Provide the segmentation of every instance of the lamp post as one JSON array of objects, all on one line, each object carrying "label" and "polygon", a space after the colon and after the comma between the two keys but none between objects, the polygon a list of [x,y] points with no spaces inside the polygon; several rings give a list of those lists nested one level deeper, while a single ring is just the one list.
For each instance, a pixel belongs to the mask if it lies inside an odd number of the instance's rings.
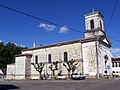
[{"label": "lamp post", "polygon": [[[48,49],[44,48],[46,53],[45,58],[46,58],[45,63],[46,63],[45,74],[45,79],[49,78],[48,77],[47,68],[47,50]],[[43,47],[43,45],[41,44],[39,45]]]},{"label": "lamp post", "polygon": [[84,75],[84,70],[83,59],[83,52],[82,45],[82,41],[81,43],[81,54],[82,66],[82,75]]},{"label": "lamp post", "polygon": [[107,64],[108,56],[106,55],[104,56],[105,62],[105,72],[107,77],[107,72],[108,74],[107,69]]},{"label": "lamp post", "polygon": [[[46,77],[47,77],[47,51],[45,47],[46,57]],[[46,78],[46,79],[47,79],[47,78]]]},{"label": "lamp post", "polygon": [[96,53],[96,58],[97,70],[97,77],[99,80],[100,75],[99,77],[99,63],[98,58],[98,54],[97,41],[97,36],[95,36],[95,41]]},{"label": "lamp post", "polygon": [[61,53],[60,48],[61,44],[58,44],[58,48],[59,56],[59,72],[63,71],[62,70],[62,66],[61,63],[62,65],[61,57]]}]

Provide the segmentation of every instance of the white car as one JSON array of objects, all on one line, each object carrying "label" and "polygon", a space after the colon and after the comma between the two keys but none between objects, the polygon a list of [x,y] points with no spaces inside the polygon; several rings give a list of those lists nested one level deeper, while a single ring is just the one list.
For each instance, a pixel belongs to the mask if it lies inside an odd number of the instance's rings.
[{"label": "white car", "polygon": [[85,75],[81,75],[80,73],[74,73],[71,75],[71,79],[76,80],[80,80],[85,79]]},{"label": "white car", "polygon": [[3,80],[5,79],[3,78],[5,78],[3,73],[1,69],[0,71],[0,81]]}]

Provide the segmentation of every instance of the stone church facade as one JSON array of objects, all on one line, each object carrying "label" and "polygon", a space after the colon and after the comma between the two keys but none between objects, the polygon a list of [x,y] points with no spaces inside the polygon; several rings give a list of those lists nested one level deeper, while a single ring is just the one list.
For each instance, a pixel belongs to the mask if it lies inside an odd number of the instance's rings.
[{"label": "stone church facade", "polygon": [[[15,57],[15,64],[9,65],[7,65],[7,79],[39,79],[39,74],[35,69],[33,65],[30,64],[32,63],[36,63],[36,64],[41,62],[45,63],[42,74],[43,73],[48,73],[50,78],[52,75],[52,73],[48,66],[50,66],[52,62],[56,61],[60,62],[58,64],[58,69],[55,73],[56,75],[60,72],[58,71],[62,71],[62,74],[67,77],[67,73],[68,74],[66,69],[63,65],[63,63],[67,63],[65,62],[72,59],[77,61],[79,67],[75,70],[75,72],[83,74],[89,77],[90,76],[97,76],[106,74],[103,72],[108,71],[108,74],[111,75],[112,71],[111,54],[110,50],[111,46],[109,39],[107,37],[105,32],[104,31],[104,19],[103,15],[99,12],[93,12],[89,14],[86,14],[85,17],[85,25],[86,27],[85,38],[63,42],[52,44],[44,46],[35,47],[28,49],[23,50],[22,53],[23,54],[17,55]],[[111,67],[109,68],[111,69],[107,69],[107,66]]]}]

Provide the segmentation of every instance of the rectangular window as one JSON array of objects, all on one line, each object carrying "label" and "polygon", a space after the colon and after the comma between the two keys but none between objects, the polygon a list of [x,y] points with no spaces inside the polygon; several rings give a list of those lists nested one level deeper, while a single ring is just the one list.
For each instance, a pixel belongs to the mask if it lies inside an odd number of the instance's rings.
[{"label": "rectangular window", "polygon": [[114,62],[112,62],[112,67],[114,67]]},{"label": "rectangular window", "polygon": [[115,66],[117,67],[117,62],[115,62],[116,65]]}]

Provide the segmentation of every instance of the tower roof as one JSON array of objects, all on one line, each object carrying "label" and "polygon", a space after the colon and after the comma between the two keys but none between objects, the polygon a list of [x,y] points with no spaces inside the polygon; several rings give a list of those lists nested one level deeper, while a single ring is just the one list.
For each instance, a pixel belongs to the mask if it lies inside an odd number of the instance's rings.
[{"label": "tower roof", "polygon": [[96,14],[100,15],[103,19],[104,17],[101,13],[97,11],[98,12],[94,12],[87,14],[83,15],[86,16],[84,17]]}]

